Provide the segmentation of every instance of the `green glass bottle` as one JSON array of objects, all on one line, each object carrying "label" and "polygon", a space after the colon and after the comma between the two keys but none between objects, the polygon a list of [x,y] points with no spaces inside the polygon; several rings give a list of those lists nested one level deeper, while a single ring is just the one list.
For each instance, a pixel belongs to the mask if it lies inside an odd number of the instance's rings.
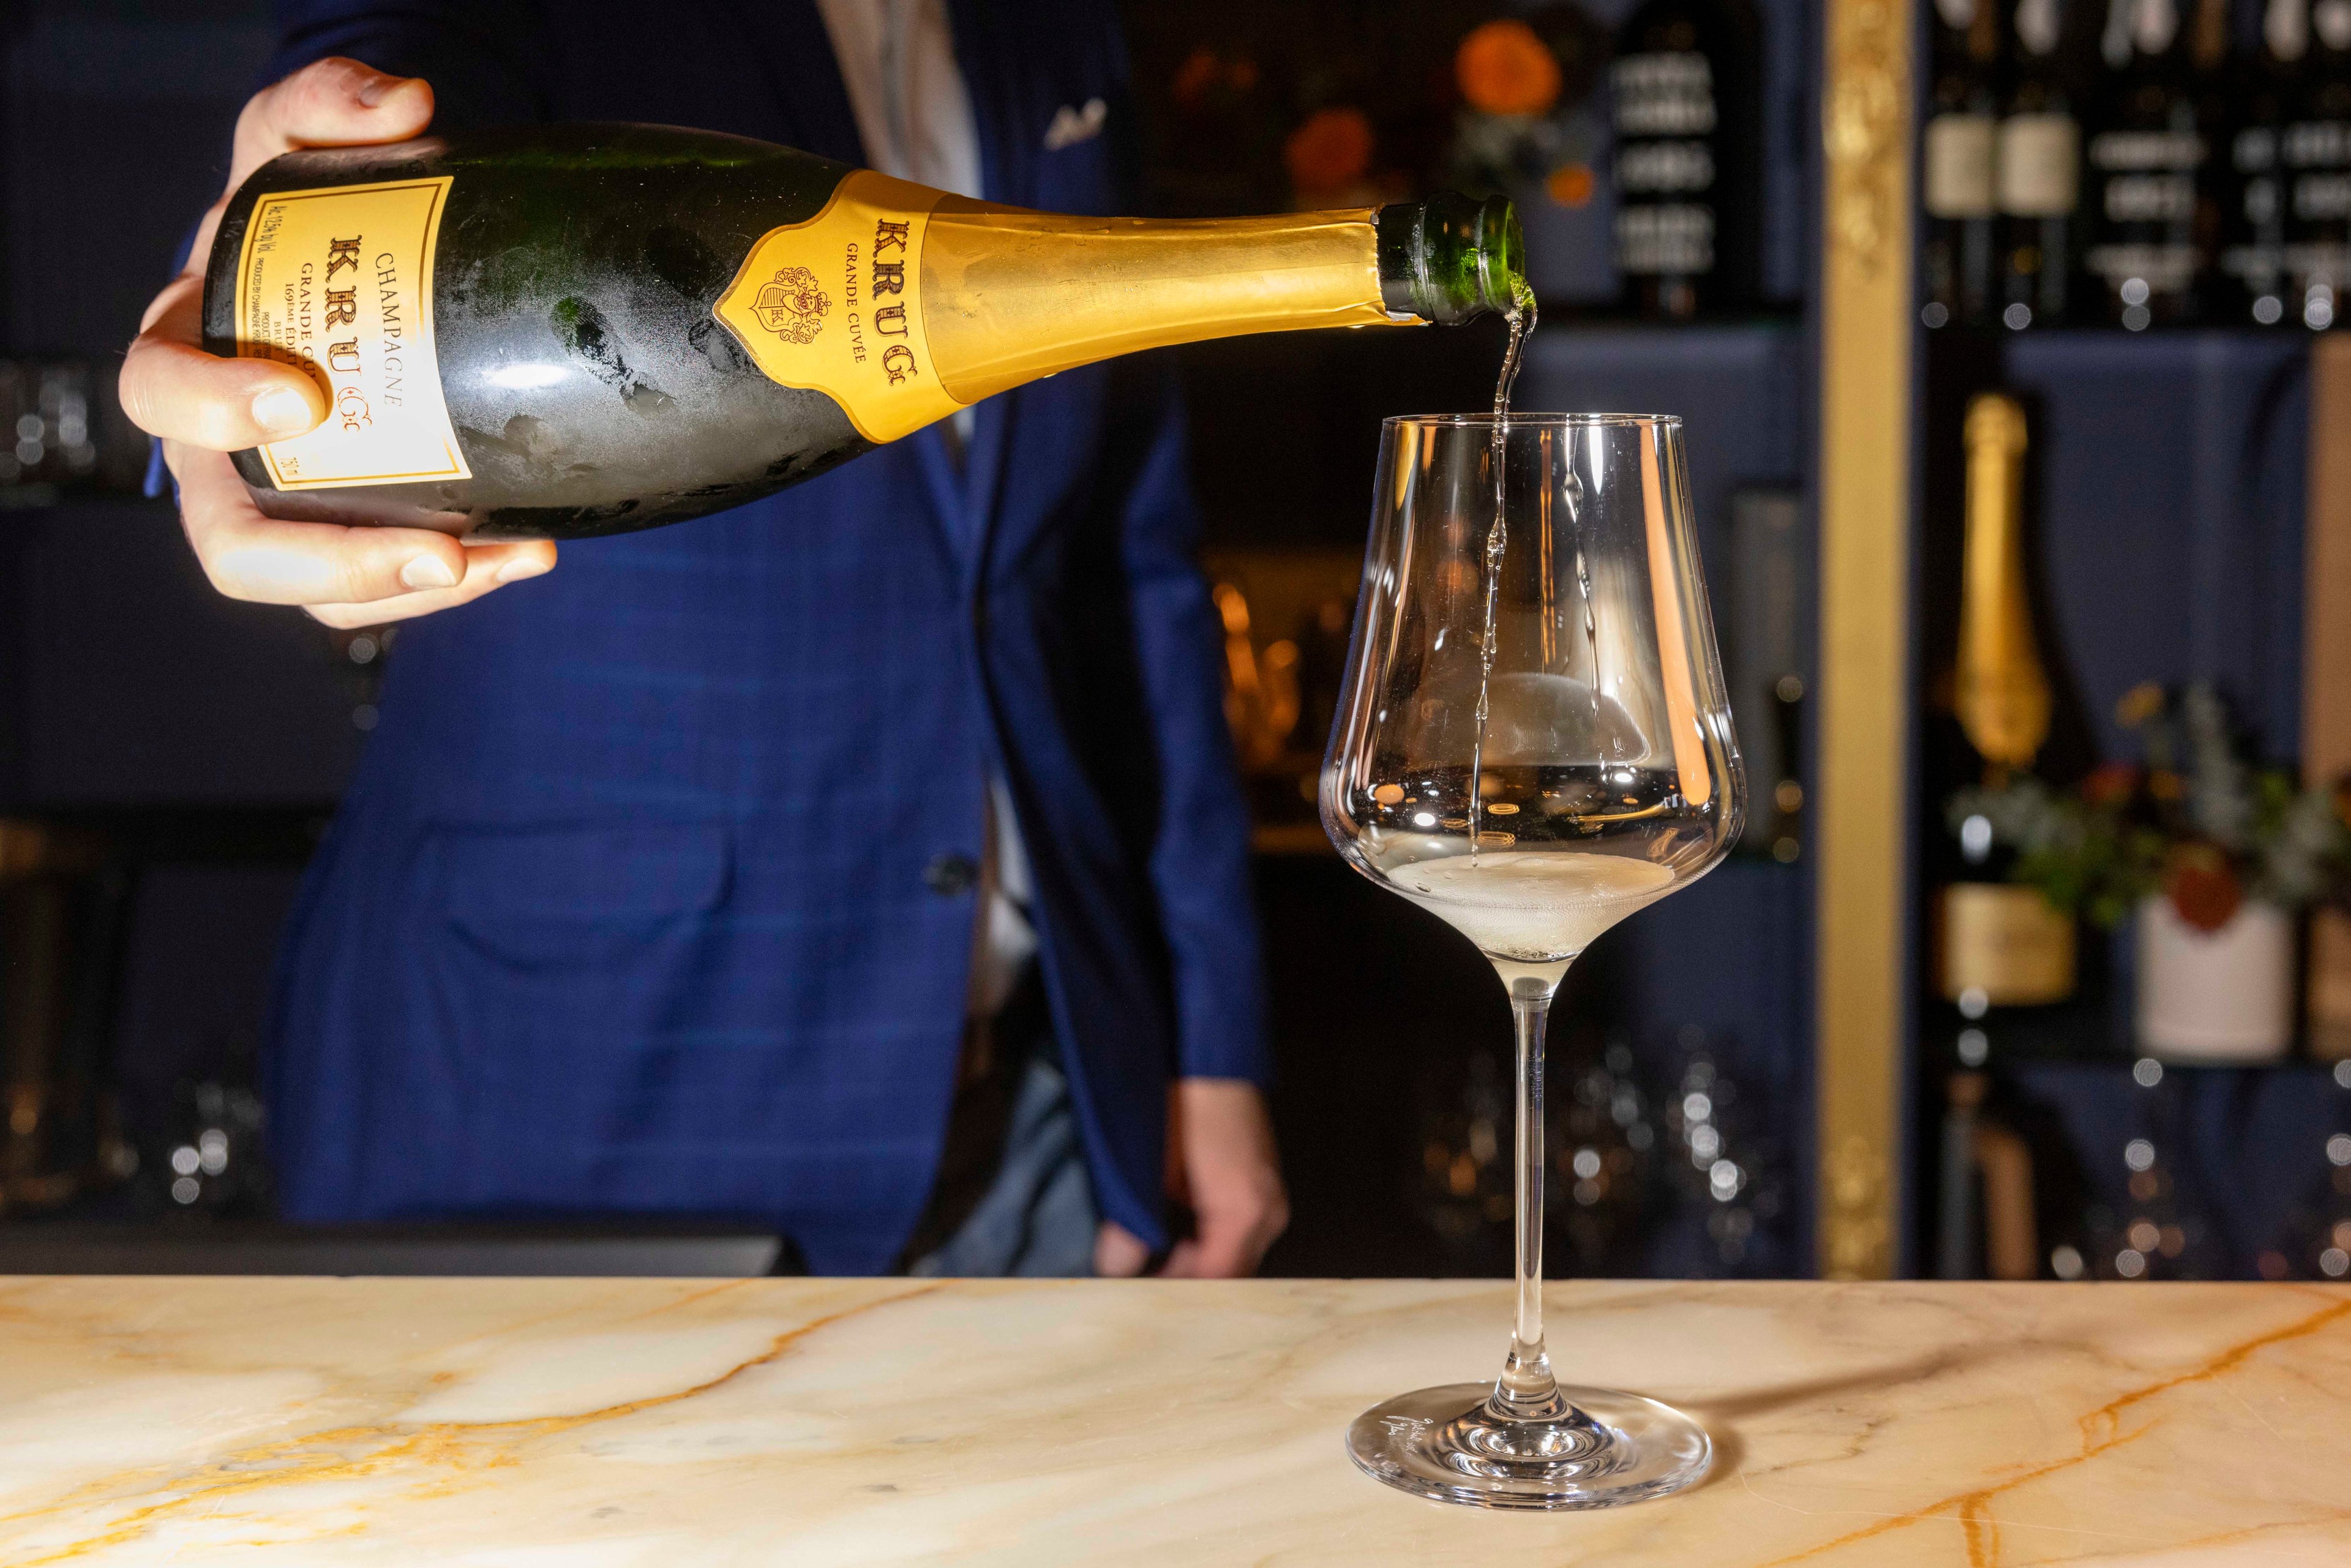
[{"label": "green glass bottle", "polygon": [[969,200],[748,139],[653,126],[569,125],[484,131],[384,146],[291,152],[257,170],[229,203],[208,263],[204,321],[211,351],[277,357],[317,377],[333,411],[317,432],[235,455],[239,471],[272,516],[435,527],[477,538],[573,538],[652,528],[740,504],[818,475],[990,395],[1058,371],[1143,349],[1228,335],[1320,327],[1457,322],[1508,308],[1525,285],[1520,230],[1507,203],[1450,196],[1373,209],[1178,222],[1060,216]]}]

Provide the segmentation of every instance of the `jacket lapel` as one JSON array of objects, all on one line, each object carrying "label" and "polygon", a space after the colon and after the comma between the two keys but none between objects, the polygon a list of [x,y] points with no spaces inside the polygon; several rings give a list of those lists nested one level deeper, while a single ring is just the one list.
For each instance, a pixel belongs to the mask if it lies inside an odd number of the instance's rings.
[{"label": "jacket lapel", "polygon": [[1035,201],[1040,148],[1027,132],[1038,88],[1029,46],[1046,47],[1046,41],[1031,39],[1018,8],[990,5],[987,0],[948,0],[951,32],[977,123],[984,193],[989,200],[1025,207]]},{"label": "jacket lapel", "polygon": [[789,126],[789,144],[807,152],[860,167],[869,163],[843,81],[830,46],[830,35],[812,0],[736,0],[732,6],[740,32],[756,42],[756,53],[771,80],[786,123]]},{"label": "jacket lapel", "polygon": [[[979,145],[983,195],[993,202],[1025,207],[1035,200],[1037,149],[1024,131],[1036,83],[1024,52],[1026,38],[1019,7],[995,5],[985,0],[948,0],[950,28],[973,110]],[[973,435],[960,478],[961,493],[975,545],[966,563],[975,591],[982,581],[998,521],[1003,468],[1018,398],[1009,392],[988,399],[977,405]]]},{"label": "jacket lapel", "polygon": [[[802,151],[860,167],[872,166],[824,22],[813,0],[744,0],[733,6],[745,34],[759,42],[758,52],[768,74],[789,131],[789,143]],[[953,463],[940,431],[918,432],[902,444],[910,450],[932,501],[933,519],[950,559],[959,562],[969,583],[978,558],[985,508],[975,507],[968,486],[969,474]]]},{"label": "jacket lapel", "polygon": [[[1027,130],[1035,119],[1036,76],[1026,52],[1032,43],[1018,9],[979,0],[948,0],[950,27],[975,116],[984,195],[990,201],[1026,206],[1035,200],[1040,147]],[[734,8],[744,34],[757,42],[797,147],[860,167],[869,163],[826,29],[813,0],[742,0]],[[976,410],[973,437],[962,465],[954,463],[942,431],[922,432],[910,439],[928,488],[974,591],[981,581],[1001,497],[1001,483],[1017,399],[1008,393],[985,401]]]}]

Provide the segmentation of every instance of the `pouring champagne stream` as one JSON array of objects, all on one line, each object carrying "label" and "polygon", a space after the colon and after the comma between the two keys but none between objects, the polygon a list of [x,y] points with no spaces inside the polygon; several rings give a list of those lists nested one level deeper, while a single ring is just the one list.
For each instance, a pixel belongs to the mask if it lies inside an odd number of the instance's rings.
[{"label": "pouring champagne stream", "polygon": [[1358,1466],[1390,1484],[1442,1500],[1514,1510],[1604,1507],[1679,1490],[1706,1473],[1711,1444],[1697,1421],[1642,1396],[1559,1385],[1549,1360],[1541,1309],[1543,1037],[1551,1002],[1574,958],[1602,932],[1717,864],[1739,831],[1743,785],[1692,535],[1678,420],[1667,416],[1508,414],[1506,392],[1531,310],[1514,327],[1496,414],[1389,419],[1384,436],[1364,584],[1320,796],[1325,828],[1350,864],[1468,936],[1493,964],[1510,996],[1517,1046],[1517,1304],[1512,1343],[1498,1380],[1420,1390],[1374,1406],[1350,1428],[1349,1448]]},{"label": "pouring champagne stream", "polygon": [[1508,341],[1495,394],[1489,459],[1494,488],[1494,514],[1487,539],[1480,680],[1476,712],[1477,738],[1472,756],[1472,788],[1469,823],[1470,851],[1473,862],[1478,853],[1482,827],[1481,763],[1489,708],[1496,601],[1501,561],[1507,549],[1508,533],[1504,458],[1510,398],[1520,368],[1526,341],[1535,329],[1539,314],[1535,296],[1524,281],[1517,281],[1507,318]]}]

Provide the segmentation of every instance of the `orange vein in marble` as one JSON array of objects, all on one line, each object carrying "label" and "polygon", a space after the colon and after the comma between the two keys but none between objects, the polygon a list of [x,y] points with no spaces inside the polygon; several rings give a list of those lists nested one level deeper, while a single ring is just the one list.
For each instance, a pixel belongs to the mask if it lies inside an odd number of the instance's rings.
[{"label": "orange vein in marble", "polygon": [[635,1322],[670,1312],[719,1295],[738,1291],[752,1281],[745,1279],[730,1279],[710,1286],[690,1290],[674,1299],[633,1314],[624,1321]]},{"label": "orange vein in marble", "polygon": [[2238,1344],[2206,1364],[2119,1397],[2080,1419],[2085,1448],[2092,1440],[2093,1424],[2104,1423],[2110,1435],[2118,1427],[2121,1414],[2131,1406],[2178,1386],[2215,1377],[2233,1370],[2262,1348],[2310,1335],[2351,1314],[2351,1300],[2338,1301],[2307,1318]]},{"label": "orange vein in marble", "polygon": [[[1907,1513],[1882,1520],[1822,1543],[1761,1564],[1758,1568],[1780,1568],[1928,1520],[1956,1513],[1962,1529],[1970,1568],[1993,1568],[1999,1560],[1998,1521],[1990,1508],[1992,1499],[2055,1472],[2082,1464],[2131,1442],[2155,1429],[2153,1421],[2126,1434],[2118,1431],[2121,1412],[2168,1390],[2232,1372],[2262,1349],[2313,1334],[2351,1314],[2351,1301],[2343,1301],[2280,1329],[2243,1341],[2201,1365],[2128,1393],[2081,1418],[2083,1447],[2080,1454],[2042,1465],[1998,1483],[1949,1497]],[[2103,1423],[2107,1435],[2102,1439],[2093,1436],[2094,1425]]]},{"label": "orange vein in marble", "polygon": [[[776,1336],[765,1351],[695,1386],[568,1415],[477,1422],[444,1421],[405,1428],[394,1423],[336,1428],[240,1451],[201,1469],[189,1488],[162,1501],[135,1510],[103,1532],[37,1557],[15,1559],[9,1568],[38,1568],[138,1539],[154,1523],[193,1504],[289,1482],[374,1476],[408,1461],[455,1469],[507,1467],[518,1462],[511,1453],[478,1454],[480,1439],[528,1440],[682,1402],[721,1387],[755,1368],[774,1363],[804,1338],[847,1319],[945,1290],[944,1282],[918,1288],[828,1314]],[[55,1505],[0,1519],[7,1523],[59,1511]],[[371,1442],[383,1445],[352,1458],[348,1449]],[[444,1495],[455,1486],[444,1480],[424,1495]],[[84,1495],[109,1485],[103,1481],[81,1489]],[[345,1453],[319,1452],[340,1445]]]}]

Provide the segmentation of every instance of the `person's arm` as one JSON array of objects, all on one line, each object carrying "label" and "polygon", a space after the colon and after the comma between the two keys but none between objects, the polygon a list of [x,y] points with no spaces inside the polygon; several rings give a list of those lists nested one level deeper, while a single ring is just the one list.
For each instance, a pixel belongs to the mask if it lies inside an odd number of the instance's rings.
[{"label": "person's arm", "polygon": [[195,233],[187,267],[149,306],[121,371],[118,395],[131,421],[161,439],[163,458],[178,483],[183,528],[209,580],[229,597],[300,606],[328,624],[347,627],[401,620],[467,602],[504,584],[542,574],[555,565],[555,547],[547,541],[469,546],[432,529],[336,526],[272,519],[261,514],[226,454],[301,434],[326,417],[325,397],[313,381],[293,367],[262,358],[217,359],[201,349],[204,266],[227,199],[260,163],[295,148],[395,141],[421,134],[434,116],[434,92],[423,79],[389,75],[350,58],[329,57],[306,66],[256,94],[239,116],[227,185]]},{"label": "person's arm", "polygon": [[[1265,1036],[1262,971],[1249,867],[1249,826],[1222,703],[1219,623],[1194,556],[1197,533],[1184,420],[1171,376],[1155,375],[1148,405],[1119,415],[1155,422],[1122,508],[1123,555],[1161,794],[1149,872],[1169,947],[1178,1025],[1178,1078],[1170,1099],[1169,1194],[1195,1215],[1195,1233],[1172,1249],[1163,1272],[1172,1276],[1235,1277],[1249,1274],[1288,1223],[1289,1209],[1263,1091],[1270,1071]],[[1097,1252],[1101,1272],[1132,1272],[1143,1266],[1143,1243],[1113,1226]]]}]

